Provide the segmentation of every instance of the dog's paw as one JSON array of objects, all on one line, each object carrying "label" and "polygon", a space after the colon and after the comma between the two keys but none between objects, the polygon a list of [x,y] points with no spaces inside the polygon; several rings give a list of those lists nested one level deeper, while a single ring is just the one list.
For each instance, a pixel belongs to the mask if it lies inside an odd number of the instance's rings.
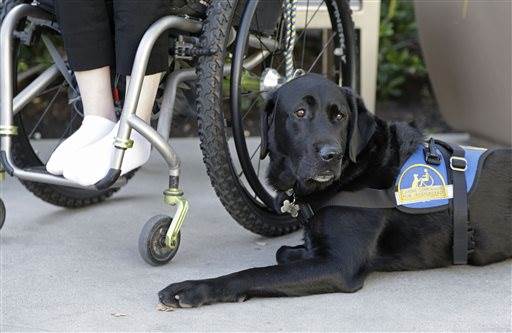
[{"label": "dog's paw", "polygon": [[174,283],[159,292],[159,299],[162,304],[169,307],[178,308],[185,308],[198,307],[202,305],[210,304],[212,300],[211,295],[212,289],[207,283],[199,281],[184,281],[186,282]]}]

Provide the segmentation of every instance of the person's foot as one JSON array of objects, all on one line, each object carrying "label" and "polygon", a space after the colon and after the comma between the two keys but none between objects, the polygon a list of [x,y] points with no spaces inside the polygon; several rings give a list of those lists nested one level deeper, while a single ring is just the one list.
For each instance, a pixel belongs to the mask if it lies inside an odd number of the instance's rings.
[{"label": "person's foot", "polygon": [[116,123],[103,117],[90,115],[91,116],[85,116],[80,128],[72,135],[60,144],[52,154],[46,165],[46,168],[49,173],[59,176],[63,175],[64,166],[70,159],[74,152],[87,146],[102,138],[113,129]]},{"label": "person's foot", "polygon": [[[114,147],[114,140],[118,131],[119,123],[112,130],[101,139],[79,150],[73,154],[73,158],[64,167],[64,177],[77,183],[83,186],[88,186],[93,185],[105,177],[110,168],[111,159]],[[151,149],[151,144],[141,135],[137,131],[132,131],[131,138],[134,142],[133,147],[126,150],[121,170],[121,176],[135,169],[140,167],[149,160]]]}]

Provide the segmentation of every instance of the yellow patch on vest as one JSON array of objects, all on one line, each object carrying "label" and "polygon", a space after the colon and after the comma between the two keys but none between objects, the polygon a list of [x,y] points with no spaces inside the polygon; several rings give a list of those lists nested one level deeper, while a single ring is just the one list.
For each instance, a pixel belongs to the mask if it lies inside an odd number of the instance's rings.
[{"label": "yellow patch on vest", "polygon": [[437,170],[430,166],[425,164],[414,164],[403,171],[399,178],[395,194],[395,197],[398,205],[402,205],[437,200],[449,199],[453,197],[453,189],[452,185],[446,185],[446,182],[444,178]]}]

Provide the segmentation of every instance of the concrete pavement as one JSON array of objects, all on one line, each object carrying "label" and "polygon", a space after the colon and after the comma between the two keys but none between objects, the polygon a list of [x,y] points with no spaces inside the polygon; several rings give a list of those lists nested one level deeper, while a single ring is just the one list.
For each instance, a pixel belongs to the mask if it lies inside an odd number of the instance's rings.
[{"label": "concrete pavement", "polygon": [[171,264],[160,267],[149,267],[137,254],[137,241],[140,230],[147,219],[156,214],[169,213],[169,208],[163,203],[161,194],[166,182],[166,171],[160,157],[155,156],[122,191],[103,204],[80,210],[67,210],[52,206],[35,198],[13,178],[2,184],[2,195],[7,207],[7,221],[0,233],[0,248],[1,308],[0,331],[309,331],[511,331],[511,275],[512,261],[479,268],[465,266],[416,272],[378,273],[371,275],[362,291],[352,294],[332,294],[297,298],[257,299],[238,304],[224,304],[166,312],[156,311],[157,291],[172,282],[210,277],[250,267],[273,264],[275,251],[283,244],[297,244],[300,240],[300,233],[276,239],[265,239],[252,234],[238,226],[225,211],[212,190],[203,165],[196,139],[177,139],[174,146],[183,160],[183,187],[191,204],[191,210],[183,228],[181,248]]}]

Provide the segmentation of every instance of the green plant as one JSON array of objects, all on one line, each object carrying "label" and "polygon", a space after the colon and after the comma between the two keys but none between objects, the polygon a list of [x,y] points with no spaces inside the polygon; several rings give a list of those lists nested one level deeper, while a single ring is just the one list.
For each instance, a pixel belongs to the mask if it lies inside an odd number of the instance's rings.
[{"label": "green plant", "polygon": [[380,35],[378,86],[378,97],[381,99],[400,98],[411,93],[421,95],[429,83],[426,69],[422,58],[417,35],[417,29],[414,16],[413,2],[409,0],[403,1],[391,0],[382,2],[381,14]]},{"label": "green plant", "polygon": [[23,72],[34,66],[41,65],[47,67],[51,65],[52,61],[50,56],[42,43],[38,43],[30,47],[22,46],[19,51],[18,56],[18,71]]}]

